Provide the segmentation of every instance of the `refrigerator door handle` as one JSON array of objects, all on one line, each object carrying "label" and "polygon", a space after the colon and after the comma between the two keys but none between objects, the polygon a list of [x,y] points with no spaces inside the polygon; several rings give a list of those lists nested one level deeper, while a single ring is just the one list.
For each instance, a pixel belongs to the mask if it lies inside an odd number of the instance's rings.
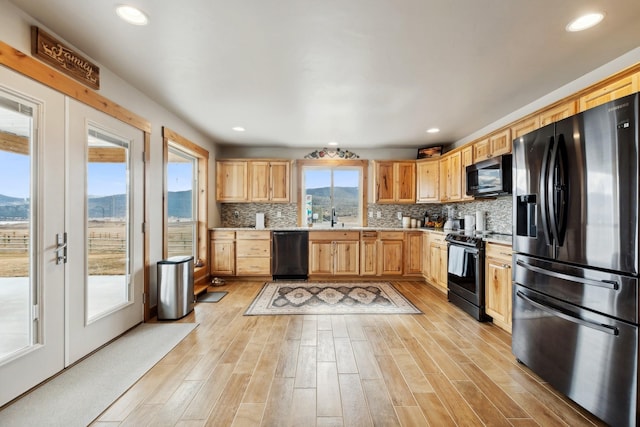
[{"label": "refrigerator door handle", "polygon": [[554,138],[552,135],[545,145],[544,153],[541,168],[539,188],[540,190],[541,216],[542,226],[547,246],[548,245],[552,245],[551,235],[549,226],[548,185],[549,153],[554,143]]},{"label": "refrigerator door handle", "polygon": [[592,286],[600,287],[616,291],[619,289],[620,285],[614,281],[601,281],[578,277],[563,273],[556,272],[532,265],[520,260],[518,260],[515,264],[533,272],[564,280]]},{"label": "refrigerator door handle", "polygon": [[617,336],[619,332],[618,328],[612,326],[590,322],[570,315],[560,310],[537,301],[526,295],[520,291],[517,291],[516,295],[530,304],[541,310],[546,312],[554,316],[559,317],[570,322],[612,335]]},{"label": "refrigerator door handle", "polygon": [[547,191],[547,197],[549,205],[549,215],[552,234],[556,246],[562,246],[564,242],[564,231],[566,226],[567,190],[567,179],[566,175],[567,171],[566,163],[566,156],[564,153],[564,138],[562,134],[557,137],[557,143],[552,147],[548,168]]}]

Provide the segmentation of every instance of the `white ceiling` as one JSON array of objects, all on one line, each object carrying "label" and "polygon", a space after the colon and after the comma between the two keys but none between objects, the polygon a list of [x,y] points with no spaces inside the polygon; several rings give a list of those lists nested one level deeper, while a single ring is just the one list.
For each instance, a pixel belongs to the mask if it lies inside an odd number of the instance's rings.
[{"label": "white ceiling", "polygon": [[[640,0],[228,0],[130,0],[149,15],[150,24],[144,28],[123,23],[115,14],[114,6],[127,0],[11,0],[18,6],[70,43],[215,140],[228,144],[318,148],[335,139],[341,148],[416,147],[456,141],[640,45]],[[606,18],[599,26],[581,33],[567,33],[564,29],[569,20],[586,11],[605,10]],[[424,132],[430,126],[442,129],[435,136]],[[247,128],[243,134],[231,130],[235,125]]]}]

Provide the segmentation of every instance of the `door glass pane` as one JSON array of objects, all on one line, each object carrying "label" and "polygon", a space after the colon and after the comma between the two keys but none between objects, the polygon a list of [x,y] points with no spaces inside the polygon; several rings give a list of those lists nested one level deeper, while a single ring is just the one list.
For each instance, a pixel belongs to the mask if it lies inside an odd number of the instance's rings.
[{"label": "door glass pane", "polygon": [[0,94],[0,360],[35,343],[37,339],[36,332],[36,321],[32,316],[32,306],[38,301],[35,289],[35,271],[32,253],[35,246],[35,237],[33,232],[34,214],[30,201],[35,199],[34,178],[34,163],[32,144],[33,126],[32,109]]},{"label": "door glass pane", "polygon": [[87,282],[87,318],[89,322],[113,311],[130,301],[129,280],[129,193],[129,145],[127,141],[94,128],[90,128],[88,138],[87,191]]},{"label": "door glass pane", "polygon": [[170,146],[167,167],[168,235],[168,256],[191,255],[198,259],[195,245],[196,241],[197,217],[197,194],[193,189],[197,188],[196,171],[197,159]]}]

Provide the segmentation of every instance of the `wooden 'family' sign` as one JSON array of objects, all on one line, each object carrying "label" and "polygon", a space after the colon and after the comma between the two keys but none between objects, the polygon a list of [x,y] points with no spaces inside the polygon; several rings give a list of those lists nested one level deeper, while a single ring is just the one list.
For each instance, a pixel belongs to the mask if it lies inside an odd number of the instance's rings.
[{"label": "wooden 'family' sign", "polygon": [[69,75],[79,81],[94,89],[99,89],[100,84],[99,75],[99,67],[84,58],[71,49],[64,45],[52,36],[35,26],[31,26],[32,34],[31,40],[32,48],[32,55],[42,60],[57,69]]}]

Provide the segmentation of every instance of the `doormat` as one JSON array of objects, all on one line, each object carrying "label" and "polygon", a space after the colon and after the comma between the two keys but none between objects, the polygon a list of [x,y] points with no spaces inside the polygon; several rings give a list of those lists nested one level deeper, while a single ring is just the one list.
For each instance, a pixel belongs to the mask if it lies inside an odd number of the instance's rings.
[{"label": "doormat", "polygon": [[216,292],[209,292],[198,295],[197,300],[197,302],[212,302],[214,303],[219,301],[228,293],[225,291],[220,291]]},{"label": "doormat", "polygon": [[323,314],[421,314],[420,310],[401,294],[388,282],[359,282],[355,283],[329,282],[324,283],[316,282],[267,282],[243,315]]}]

